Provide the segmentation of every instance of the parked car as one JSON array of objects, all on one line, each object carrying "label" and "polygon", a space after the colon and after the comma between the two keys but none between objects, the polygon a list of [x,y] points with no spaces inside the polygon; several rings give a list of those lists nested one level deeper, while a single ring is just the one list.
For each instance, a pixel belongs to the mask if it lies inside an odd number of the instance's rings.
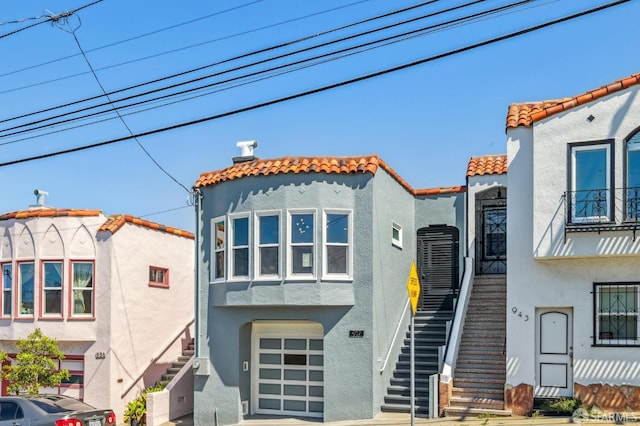
[{"label": "parked car", "polygon": [[98,409],[76,399],[60,395],[37,395],[35,396],[14,396],[0,397],[0,426],[116,426],[116,420],[114,412],[109,409]]}]

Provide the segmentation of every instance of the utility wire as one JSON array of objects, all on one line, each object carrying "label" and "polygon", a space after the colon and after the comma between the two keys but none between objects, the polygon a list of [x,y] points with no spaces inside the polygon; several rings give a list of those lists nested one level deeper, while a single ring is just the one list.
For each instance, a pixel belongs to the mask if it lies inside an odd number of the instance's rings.
[{"label": "utility wire", "polygon": [[[159,88],[123,97],[112,102],[118,103],[197,82],[262,64],[346,41],[410,23],[415,21],[429,18],[476,4],[486,0],[475,0],[470,2],[392,24],[336,39],[311,46],[232,68]],[[31,126],[48,121],[108,105],[110,101],[90,106],[10,127],[0,130],[0,132],[6,132]],[[1,123],[45,112],[79,103],[84,101],[76,101],[67,104],[7,119],[0,120]],[[471,16],[477,16],[488,13],[492,13],[521,5],[536,0],[521,0],[521,1],[497,8],[492,9],[486,12],[481,12]],[[210,64],[206,67],[223,64],[255,54],[254,53],[240,55]],[[428,27],[391,37],[399,37],[434,27],[429,25]],[[307,39],[312,36],[306,37],[276,46],[281,47]],[[19,131],[0,136],[5,137],[23,133]],[[466,16],[449,22],[455,22],[470,18]],[[354,48],[386,40],[386,39],[363,44]],[[49,124],[58,124],[74,120],[70,119]],[[197,88],[179,92],[177,94],[198,90]],[[218,83],[212,83],[199,88],[205,88]],[[109,93],[109,95],[125,90],[121,89]],[[48,126],[44,125],[30,129],[34,130]],[[277,47],[271,47],[258,52],[275,49]],[[101,113],[102,112],[79,117],[83,118]],[[432,3],[440,0],[431,0],[425,3]],[[100,95],[89,99],[97,99]],[[174,75],[184,75],[182,72]],[[348,24],[352,26],[356,24]]]},{"label": "utility wire", "polygon": [[[112,91],[107,94],[111,95],[157,83],[203,70],[232,61],[246,58],[296,44],[346,29],[359,25],[398,14],[421,7],[426,6],[441,0],[428,0],[411,6],[389,12],[352,23],[309,35],[283,43],[281,43],[257,50],[249,52],[219,61],[148,81]],[[98,95],[31,113],[13,117],[8,119],[0,120],[0,123],[17,119],[57,109],[100,98],[105,95]],[[49,81],[57,81],[65,78],[62,78]],[[477,0],[477,2],[482,2],[487,0]],[[74,76],[78,76],[83,74],[74,74]],[[7,93],[6,91],[0,94]]]},{"label": "utility wire", "polygon": [[[47,22],[51,22],[54,23],[79,11],[96,4],[101,2],[104,0],[95,0],[93,3],[86,4],[71,11],[65,12],[58,14],[51,14],[46,16],[46,19],[21,28],[5,34],[0,35],[0,39],[10,36],[25,30]],[[32,19],[38,19],[37,17]]]},{"label": "utility wire", "polygon": [[[150,59],[177,52],[241,36],[287,24],[328,13],[347,8],[359,4],[367,2],[372,0],[360,0],[355,2],[324,10],[314,13],[286,20],[221,37],[162,52],[152,55],[95,69],[96,71],[100,71],[145,60]],[[0,75],[0,77],[3,77],[51,64],[75,57],[81,54],[74,54],[15,70]],[[145,34],[87,50],[84,52],[89,53],[141,38],[149,34]],[[0,91],[0,94],[7,93],[45,84],[56,81],[77,76],[76,75],[62,77],[61,79],[50,80],[8,90]],[[209,17],[224,13],[224,11],[205,16],[188,22],[189,23]],[[168,29],[167,27],[154,31],[154,34]],[[89,72],[85,72],[77,75],[83,75]]]},{"label": "utility wire", "polygon": [[[186,186],[181,183],[156,161],[146,148],[142,144],[133,132],[119,112],[112,103],[114,113],[115,112],[118,116],[118,117],[131,136],[136,142],[137,144],[147,156],[163,173],[180,186],[189,194],[190,190]],[[111,102],[110,97],[106,93],[105,89],[93,68],[77,37],[76,32],[81,25],[81,21],[79,16],[75,15],[78,20],[79,25],[75,28],[71,29],[69,25],[68,18],[65,18],[64,23],[68,26],[69,30],[64,29],[63,25],[58,25],[58,27],[64,30],[72,35],[75,41],[77,46],[91,71],[97,83],[107,98]]]},{"label": "utility wire", "polygon": [[126,136],[77,147],[19,159],[0,163],[0,167],[4,167],[86,150],[109,145],[132,139],[161,133],[223,118],[285,102],[323,92],[371,79],[455,55],[516,37],[604,10],[626,3],[632,0],[619,0],[537,25],[521,30],[456,49],[408,63],[361,76],[306,91],[237,109],[197,119],[139,133],[134,135]]}]

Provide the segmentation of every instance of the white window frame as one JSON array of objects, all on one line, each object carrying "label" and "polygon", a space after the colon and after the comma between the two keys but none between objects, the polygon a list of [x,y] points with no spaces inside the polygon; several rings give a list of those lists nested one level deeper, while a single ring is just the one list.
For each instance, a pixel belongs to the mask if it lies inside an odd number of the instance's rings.
[{"label": "white window frame", "polygon": [[[227,281],[246,281],[251,279],[252,267],[252,252],[251,248],[252,238],[251,240],[252,232],[252,221],[249,213],[243,213],[239,214],[228,215],[228,233],[227,256],[228,258]],[[235,246],[234,247],[235,219],[247,218],[247,232],[248,238],[247,245]],[[247,248],[247,275],[234,275],[234,250]]]},{"label": "white window frame", "polygon": [[[281,279],[283,266],[282,255],[282,212],[279,210],[267,210],[267,211],[254,212],[254,254],[253,258],[254,262],[254,280],[274,280]],[[270,216],[278,216],[278,244],[269,243],[267,244],[262,244],[260,240],[260,218]],[[277,267],[277,273],[273,274],[262,274],[261,269],[261,248],[268,248],[270,247],[277,247],[278,258]]]},{"label": "white window frame", "polygon": [[[2,278],[0,281],[2,288],[2,296],[1,300],[2,306],[0,306],[0,317],[5,318],[9,318],[12,316],[14,309],[14,297],[13,299],[14,291],[14,270],[12,262],[0,263],[1,268]],[[9,279],[10,281],[10,286],[7,288],[6,286],[5,267],[9,266],[11,270]],[[7,302],[8,299],[8,304],[9,310],[7,313],[4,308],[4,307]]]},{"label": "white window frame", "polygon": [[[353,210],[349,209],[323,209],[322,220],[322,279],[326,280],[349,281],[353,279],[353,231]],[[327,216],[330,214],[336,214],[347,215],[348,226],[347,239],[347,243],[331,243],[331,245],[347,247],[347,273],[328,273],[328,262],[327,247],[329,244],[327,241]]]},{"label": "white window frame", "polygon": [[[225,280],[227,276],[228,268],[227,270],[228,263],[227,258],[230,256],[227,250],[228,240],[228,228],[227,221],[225,216],[219,216],[211,220],[211,262],[210,281],[215,282],[221,282]],[[224,227],[222,246],[221,248],[217,248],[217,233],[216,224],[222,222]],[[223,272],[222,277],[217,277],[216,275],[218,263],[217,260],[217,253],[221,253],[223,253]]]},{"label": "white window frame", "polygon": [[[398,248],[402,249],[403,247],[403,237],[402,226],[400,225],[396,222],[392,222],[392,245]],[[398,238],[394,238],[394,232],[396,232],[396,230],[398,234]]]},{"label": "white window frame", "polygon": [[[316,280],[318,270],[317,265],[318,252],[317,243],[317,235],[318,228],[317,213],[316,209],[293,209],[287,211],[287,226],[286,230],[287,240],[286,244],[287,246],[287,278],[299,280]],[[312,243],[292,243],[292,235],[293,215],[309,214],[313,216],[313,239]],[[312,247],[312,273],[293,273],[293,246],[304,247]]]},{"label": "white window frame", "polygon": [[640,283],[596,283],[594,289],[596,293],[594,318],[595,324],[595,341],[598,345],[634,347],[640,346],[640,315],[637,311],[633,313],[627,312],[623,314],[619,313],[613,313],[616,315],[631,317],[635,316],[636,324],[636,335],[635,339],[606,339],[600,338],[600,319],[602,316],[611,315],[611,313],[606,314],[600,312],[600,296],[601,292],[600,288],[609,288],[613,287],[620,288],[634,288],[636,297],[635,306],[636,304],[636,310],[640,310]]},{"label": "white window frame", "polygon": [[[570,190],[572,194],[571,201],[571,223],[590,223],[604,221],[613,221],[611,204],[612,190],[611,174],[612,166],[612,144],[607,142],[602,143],[584,144],[570,146],[571,164],[571,175]],[[576,182],[576,152],[599,150],[604,148],[606,152],[606,188],[604,188],[606,192],[606,211],[605,216],[576,216]]]},{"label": "white window frame", "polygon": [[[16,264],[16,270],[14,273],[16,284],[15,288],[18,293],[16,298],[17,302],[15,308],[14,317],[23,318],[34,318],[36,313],[36,304],[38,288],[37,287],[35,278],[37,270],[36,269],[36,264],[34,260],[28,260],[26,261],[18,261]],[[21,268],[22,265],[31,265],[33,269],[32,298],[33,305],[31,309],[32,313],[22,313],[21,311],[23,287],[23,280]]]}]

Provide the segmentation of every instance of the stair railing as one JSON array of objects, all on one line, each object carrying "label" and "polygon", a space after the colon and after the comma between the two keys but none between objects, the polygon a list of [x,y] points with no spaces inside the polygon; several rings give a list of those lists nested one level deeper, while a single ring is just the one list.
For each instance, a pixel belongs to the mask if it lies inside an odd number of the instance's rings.
[{"label": "stair railing", "polygon": [[410,301],[411,300],[407,299],[402,315],[396,326],[395,332],[393,337],[388,348],[383,364],[379,371],[381,375],[385,370],[389,360],[390,356],[395,344],[395,342],[400,331],[403,327],[404,322],[406,314],[409,312]]},{"label": "stair railing", "polygon": [[464,260],[464,272],[460,287],[459,296],[455,306],[455,311],[453,321],[451,327],[449,336],[444,354],[444,359],[442,367],[440,371],[442,382],[448,383],[452,377],[458,352],[463,330],[465,314],[469,301],[473,284],[473,258],[466,257]]},{"label": "stair railing", "polygon": [[185,327],[180,330],[176,335],[159,353],[159,354],[153,357],[150,362],[147,366],[132,383],[128,386],[126,390],[122,393],[120,398],[124,398],[135,386],[144,376],[149,369],[153,366],[180,337],[184,335],[195,321],[193,318]]}]

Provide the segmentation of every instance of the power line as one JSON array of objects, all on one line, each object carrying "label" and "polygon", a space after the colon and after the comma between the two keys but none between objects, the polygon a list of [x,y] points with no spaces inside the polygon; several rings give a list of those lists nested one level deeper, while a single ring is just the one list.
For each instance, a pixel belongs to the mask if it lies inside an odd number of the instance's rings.
[{"label": "power line", "polygon": [[[279,26],[343,9],[359,4],[367,2],[372,0],[359,0],[354,2],[295,18],[290,19],[221,37],[162,52],[144,57],[99,68],[95,71],[100,71],[145,60],[150,59],[204,45],[226,40]],[[0,77],[3,77],[51,64],[75,57],[81,54],[74,54],[8,72],[0,75]],[[11,89],[0,91],[0,94],[8,93],[49,83],[65,79],[87,74],[88,72],[81,73]],[[86,54],[110,47],[143,37],[145,35],[141,35],[113,43],[86,50]],[[221,11],[189,22],[220,14],[225,11]],[[166,28],[155,31],[154,33],[167,29]]]},{"label": "power line", "polygon": [[3,167],[86,150],[109,145],[128,140],[152,135],[219,119],[262,108],[338,88],[403,70],[489,45],[536,31],[545,28],[608,9],[630,1],[631,0],[618,0],[606,4],[524,29],[477,43],[401,65],[328,85],[291,95],[233,110],[201,118],[139,133],[132,136],[126,136],[82,146],[0,163],[0,167]]},{"label": "power line", "polygon": [[160,169],[163,173],[180,186],[188,193],[190,192],[188,188],[180,182],[163,167],[158,162],[149,152],[135,136],[133,132],[115,106],[111,101],[111,98],[107,95],[105,89],[93,68],[77,37],[75,32],[81,25],[81,21],[79,15],[74,15],[77,17],[79,25],[73,29],[69,26],[68,17],[63,22],[70,28],[67,31],[63,26],[59,25],[57,26],[72,35],[76,44],[92,73],[98,85],[109,101],[114,111],[126,129],[149,159],[153,162],[156,167]]},{"label": "power line", "polygon": [[[336,39],[250,63],[214,73],[132,95],[126,96],[112,102],[117,103],[175,88],[262,64],[346,41],[410,23],[474,5],[486,0],[475,0],[470,2],[392,24]],[[41,123],[109,105],[111,102],[104,102],[71,111],[2,129],[0,132],[6,132],[31,126]],[[527,3],[536,0],[521,0],[521,1],[457,19],[439,25],[444,25],[489,13],[493,13]],[[309,59],[310,60],[375,43],[383,42],[388,39],[400,37],[435,27],[438,25],[434,25],[411,31],[398,35],[346,49]],[[83,100],[26,114],[16,117],[0,120],[0,123],[14,120],[73,105],[85,101]],[[250,56],[256,53],[251,53],[236,56],[205,66],[209,67],[222,64]],[[257,53],[262,53],[307,39],[311,36],[261,50]],[[63,123],[100,114],[106,111],[90,114],[73,119],[59,121],[50,125]],[[18,131],[0,136],[6,137],[49,126],[43,125],[24,131]],[[212,86],[220,83],[211,83],[206,85],[176,93],[181,94]],[[364,22],[360,21],[339,28],[349,27]],[[133,106],[144,103],[149,101],[143,101],[123,107]],[[109,95],[120,92],[127,89],[120,89],[109,93]],[[370,18],[364,21],[368,21],[390,14],[385,14],[374,18]],[[432,3],[440,0],[431,0],[420,5]],[[99,95],[88,99],[93,100],[103,95]],[[150,83],[144,83],[133,87],[139,87]],[[268,71],[285,67],[281,66],[266,71]],[[190,72],[180,73],[173,75],[183,75]],[[299,60],[290,65],[300,64]],[[153,100],[173,95],[166,95]],[[166,79],[156,79],[152,82]]]}]

